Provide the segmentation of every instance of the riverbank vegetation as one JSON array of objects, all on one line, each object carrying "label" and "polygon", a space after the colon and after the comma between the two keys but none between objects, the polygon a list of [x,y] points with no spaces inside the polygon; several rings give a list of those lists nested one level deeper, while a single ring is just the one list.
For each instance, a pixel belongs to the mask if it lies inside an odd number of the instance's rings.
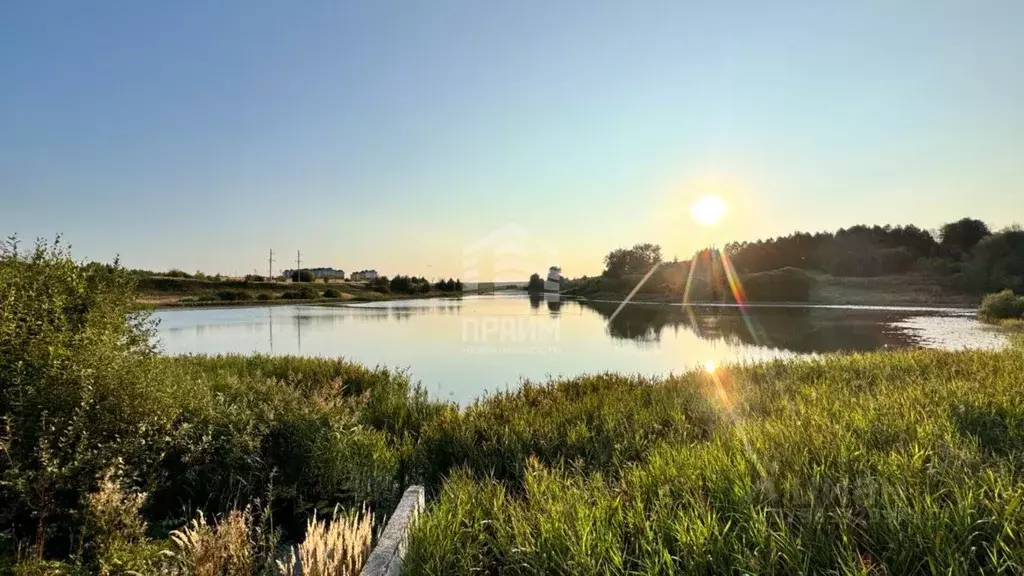
[{"label": "riverbank vegetation", "polygon": [[466,408],[431,399],[402,372],[322,358],[159,356],[153,346],[153,324],[135,309],[134,278],[115,267],[99,270],[81,267],[62,247],[44,244],[27,253],[3,248],[0,268],[0,570],[23,574],[225,574],[283,574],[333,526],[351,531],[356,556],[410,483],[426,485],[431,502],[410,543],[409,573],[714,573],[738,569],[766,574],[832,570],[843,573],[1016,572],[1024,565],[1024,467],[1024,395],[1020,394],[1024,357],[1018,350],[981,352],[904,351],[734,367],[653,379],[607,373],[534,384],[479,400]]},{"label": "riverbank vegetation", "polygon": [[978,313],[980,318],[984,321],[1002,326],[1006,328],[1024,329],[1024,295],[1018,295],[1008,289],[992,294],[986,295],[982,300]]},{"label": "riverbank vegetation", "polygon": [[0,266],[0,572],[20,561],[19,573],[153,573],[170,558],[189,568],[177,573],[204,573],[193,565],[197,558],[242,559],[256,573],[271,574],[289,545],[302,542],[311,517],[330,518],[336,505],[353,513],[365,504],[371,511],[389,512],[408,480],[407,457],[425,421],[449,408],[431,402],[400,372],[372,369],[338,360],[261,357],[160,357],[153,346],[154,325],[136,309],[133,277],[115,267],[100,270],[79,266],[61,246],[42,244],[26,254],[4,245]]},{"label": "riverbank vegetation", "polygon": [[139,303],[157,307],[250,304],[295,303],[295,301],[313,302],[321,300],[362,301],[377,301],[406,296],[434,296],[458,294],[462,292],[462,282],[454,279],[442,280],[432,284],[425,278],[398,276],[391,279],[381,277],[372,282],[352,282],[338,281],[326,283],[312,281],[298,282],[269,281],[253,276],[240,280],[200,278],[168,275],[146,275],[137,273],[127,273],[134,278]]},{"label": "riverbank vegetation", "polygon": [[1024,291],[1024,233],[1017,226],[993,233],[982,221],[966,218],[946,224],[934,234],[913,226],[856,226],[832,232],[802,233],[752,242],[729,242],[722,250],[706,248],[689,260],[664,262],[660,246],[648,243],[611,251],[605,258],[605,269],[599,277],[578,279],[568,284],[568,291],[587,298],[621,298],[640,285],[637,294],[649,300],[708,302],[808,302],[834,304],[921,305],[976,305],[983,293],[1005,289]]},{"label": "riverbank vegetation", "polygon": [[[440,444],[452,471],[412,535],[407,574],[515,573],[520,574],[706,574],[735,573],[938,574],[1017,573],[1024,567],[1024,396],[1020,392],[1024,355],[1012,352],[947,352],[915,350],[727,368],[654,380],[608,374],[555,382],[493,397],[466,409],[454,430],[426,433],[422,445]],[[437,449],[424,449],[438,462]]]}]

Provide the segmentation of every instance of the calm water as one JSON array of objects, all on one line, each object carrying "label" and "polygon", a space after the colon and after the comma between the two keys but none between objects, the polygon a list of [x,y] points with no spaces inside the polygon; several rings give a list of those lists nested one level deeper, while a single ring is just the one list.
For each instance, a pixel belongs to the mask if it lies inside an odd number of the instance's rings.
[{"label": "calm water", "polygon": [[465,403],[487,391],[515,386],[520,380],[605,371],[651,374],[681,372],[708,362],[742,362],[836,351],[863,351],[889,347],[994,348],[1005,344],[1003,336],[978,322],[971,311],[910,308],[762,307],[749,308],[746,316],[734,307],[690,307],[632,304],[615,314],[618,304],[532,299],[523,295],[496,295],[446,299],[413,300],[343,306],[286,306],[159,311],[160,336],[164,353],[263,353],[342,357],[367,364],[406,368],[436,396]]}]

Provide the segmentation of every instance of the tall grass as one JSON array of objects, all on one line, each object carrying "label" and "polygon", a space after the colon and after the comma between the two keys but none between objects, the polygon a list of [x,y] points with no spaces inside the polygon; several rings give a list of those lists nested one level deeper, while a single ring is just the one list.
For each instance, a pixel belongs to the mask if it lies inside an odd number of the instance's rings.
[{"label": "tall grass", "polygon": [[285,576],[355,576],[363,566],[370,553],[373,539],[373,517],[365,508],[359,513],[340,514],[336,507],[330,520],[318,519],[315,515],[309,520],[304,541],[290,550],[286,559],[278,563],[280,572]]},{"label": "tall grass", "polygon": [[[409,574],[467,574],[473,572],[531,574],[885,573],[1019,573],[1024,567],[1024,354],[1013,350],[1001,352],[908,351],[728,369],[713,376],[695,373],[651,384],[665,395],[715,413],[701,418],[703,433],[661,435],[625,457],[614,458],[621,446],[637,438],[622,427],[599,454],[583,455],[564,447],[522,459],[522,468],[509,473],[511,462],[482,471],[471,458],[443,484],[440,496],[414,530],[406,567]],[[642,421],[650,409],[630,379],[604,376],[583,388],[578,381],[551,383],[544,392],[526,391],[521,397],[540,399],[540,405],[521,404],[551,414],[620,401]],[[590,430],[601,410],[591,408],[567,417]],[[510,399],[506,397],[476,407],[515,420],[506,414]],[[485,444],[480,448],[497,461],[507,450]]]},{"label": "tall grass", "polygon": [[294,546],[294,564],[338,566],[338,545],[364,555],[372,521],[340,512],[324,525],[331,510],[391,510],[407,484],[424,483],[433,499],[411,539],[406,571],[413,574],[744,573],[1020,573],[1024,568],[1024,356],[1019,349],[996,352],[903,351],[759,365],[657,379],[605,374],[534,384],[492,396],[462,410],[431,399],[403,373],[336,360],[259,356],[159,357],[152,346],[153,325],[134,309],[132,278],[116,267],[84,269],[59,245],[41,244],[27,253],[5,243],[0,250],[0,568],[22,574],[147,573],[275,574],[282,546]]},{"label": "tall grass", "polygon": [[[288,543],[302,540],[308,518],[336,507],[391,509],[410,480],[409,453],[425,424],[453,408],[433,402],[401,372],[368,368],[339,360],[257,357],[159,357],[152,346],[153,324],[136,311],[132,277],[116,267],[85,268],[74,261],[63,245],[42,243],[26,253],[10,244],[0,245],[0,570],[14,556],[41,566],[55,558],[90,571],[101,571],[103,565],[135,565],[149,563],[147,541],[164,539],[190,519],[190,510],[204,509],[211,518],[225,517],[259,499],[268,507],[267,519]],[[119,487],[135,506],[93,515],[94,502],[111,502],[104,478],[116,469]],[[111,525],[110,516],[126,516],[120,526],[145,526],[145,535],[118,539],[95,529],[96,524]],[[131,559],[133,546],[144,557]]]}]

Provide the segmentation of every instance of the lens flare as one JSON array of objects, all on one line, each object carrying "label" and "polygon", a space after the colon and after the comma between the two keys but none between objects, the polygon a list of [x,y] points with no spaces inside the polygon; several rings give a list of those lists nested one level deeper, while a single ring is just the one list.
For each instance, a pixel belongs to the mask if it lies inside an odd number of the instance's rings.
[{"label": "lens flare", "polygon": [[713,359],[709,359],[704,362],[704,368],[706,372],[710,373],[714,373],[716,371],[717,365]]},{"label": "lens flare", "polygon": [[727,254],[723,251],[720,256],[730,290],[739,309],[745,325],[750,333],[756,344],[761,344],[758,332],[747,309],[747,299],[738,274],[730,259]]}]

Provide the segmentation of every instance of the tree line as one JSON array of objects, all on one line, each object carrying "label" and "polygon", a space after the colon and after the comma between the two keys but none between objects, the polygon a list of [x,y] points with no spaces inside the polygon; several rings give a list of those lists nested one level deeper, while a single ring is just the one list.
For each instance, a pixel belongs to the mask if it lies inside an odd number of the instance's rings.
[{"label": "tree line", "polygon": [[[918,272],[933,274],[952,288],[975,293],[1005,289],[1024,291],[1024,233],[1018,225],[994,233],[982,220],[965,218],[942,225],[936,234],[913,225],[899,226],[859,225],[830,232],[797,232],[789,235],[750,242],[729,242],[723,248],[737,273],[747,275],[791,268],[849,277],[867,277]],[[602,277],[612,280],[642,275],[662,262],[661,246],[649,243],[640,243],[632,247],[613,250],[605,256]],[[690,261],[681,262],[683,272],[687,272]],[[701,251],[696,258],[707,255]],[[713,267],[709,275],[716,275]]]}]

